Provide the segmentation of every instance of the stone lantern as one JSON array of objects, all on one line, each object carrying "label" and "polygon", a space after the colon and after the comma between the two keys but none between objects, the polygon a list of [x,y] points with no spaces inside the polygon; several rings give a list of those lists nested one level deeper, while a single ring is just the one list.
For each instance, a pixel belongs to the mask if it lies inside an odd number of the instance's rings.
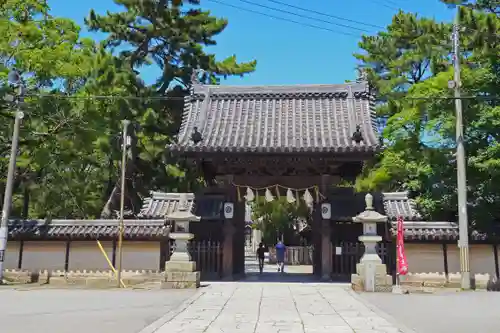
[{"label": "stone lantern", "polygon": [[378,255],[376,249],[377,243],[381,241],[382,237],[377,234],[377,223],[387,223],[388,219],[387,217],[375,211],[373,205],[373,197],[370,193],[365,196],[366,210],[353,218],[354,223],[363,223],[363,234],[358,239],[365,245],[365,251],[360,261],[356,266],[356,273],[352,277],[352,283],[353,289],[358,290],[374,292],[375,291],[390,290],[392,286],[392,277],[387,274],[386,266]]},{"label": "stone lantern", "polygon": [[196,271],[196,262],[193,262],[188,250],[188,242],[195,236],[189,232],[189,226],[190,222],[200,222],[200,217],[194,215],[191,211],[186,194],[180,194],[178,207],[174,212],[166,216],[167,220],[174,222],[174,230],[170,232],[169,237],[175,241],[175,249],[170,259],[165,266],[165,281],[161,283],[163,288],[173,289],[196,288],[200,287],[200,272]]}]

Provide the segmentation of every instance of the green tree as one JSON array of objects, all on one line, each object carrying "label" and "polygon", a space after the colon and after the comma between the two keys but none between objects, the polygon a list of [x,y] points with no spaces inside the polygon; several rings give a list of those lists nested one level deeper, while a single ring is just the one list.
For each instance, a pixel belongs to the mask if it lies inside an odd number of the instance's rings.
[{"label": "green tree", "polygon": [[[32,94],[47,93],[56,96],[77,91],[83,87],[90,72],[94,46],[93,41],[79,38],[79,27],[70,20],[50,16],[46,2],[34,0],[26,1],[9,0],[0,7],[0,32],[3,37],[0,41],[0,90],[4,93],[13,93],[6,79],[8,73],[13,66],[23,75],[28,94],[22,107],[26,114],[22,127],[15,187],[13,215],[41,217],[54,214],[63,217],[75,216],[76,211],[84,210],[91,214],[99,204],[94,191],[89,188],[93,186],[99,189],[100,183],[98,169],[95,164],[97,157],[93,155],[92,141],[95,136],[87,124],[87,116],[83,110],[67,100],[58,99],[52,100],[36,98]],[[0,106],[0,113],[4,119],[0,129],[3,135],[0,144],[1,157],[0,166],[1,172],[5,176],[11,135],[13,106],[3,102]],[[69,177],[73,186],[66,186]],[[70,193],[80,193],[76,199]],[[87,179],[80,182],[75,181],[79,178]],[[2,178],[2,195],[4,184]],[[89,173],[93,173],[93,177],[89,177]]]},{"label": "green tree", "polygon": [[296,224],[298,219],[302,219],[308,222],[310,215],[309,210],[305,203],[301,200],[297,203],[289,203],[285,197],[279,197],[269,202],[264,199],[266,198],[257,198],[252,204],[252,218],[254,222],[253,228],[263,231],[263,237],[267,244],[275,243],[276,237],[282,235]]},{"label": "green tree", "polygon": [[[218,62],[213,54],[204,53],[203,46],[214,45],[213,37],[225,28],[227,21],[214,18],[202,10],[184,10],[182,1],[122,1],[126,11],[100,16],[91,13],[88,22],[91,29],[108,33],[108,39],[102,44],[80,37],[80,28],[71,20],[52,16],[46,0],[6,0],[0,6],[0,32],[4,37],[0,42],[0,96],[12,91],[6,80],[8,72],[14,67],[22,74],[29,93],[23,106],[27,116],[23,122],[14,197],[13,216],[75,218],[111,216],[118,207],[121,146],[120,142],[121,120],[128,119],[134,123],[129,130],[132,140],[126,171],[127,183],[126,204],[128,209],[137,212],[142,198],[150,190],[192,191],[199,183],[193,171],[183,170],[182,166],[164,154],[164,148],[177,132],[182,114],[183,98],[187,93],[188,79],[195,67],[206,70],[206,79],[216,83],[218,78],[233,74],[240,75],[254,70],[255,62],[238,64],[234,56]],[[6,174],[14,107],[2,100],[0,104],[0,116],[8,121],[0,122],[0,172]],[[149,86],[138,77],[138,69],[154,62],[159,67],[158,84]],[[120,52],[116,52],[116,46],[123,44]],[[184,84],[172,87],[176,81]],[[113,98],[101,98],[95,96],[113,96]],[[0,183],[3,194],[4,178]]]},{"label": "green tree", "polygon": [[[356,184],[358,189],[407,190],[413,192],[423,210],[430,218],[452,220],[456,219],[456,173],[454,152],[455,132],[454,100],[445,98],[453,96],[453,91],[448,88],[448,82],[453,79],[450,38],[451,26],[424,19],[417,20],[410,14],[398,13],[386,33],[380,33],[375,37],[365,37],[360,45],[367,53],[357,56],[361,63],[361,67],[368,69],[370,81],[380,94],[381,102],[377,110],[378,115],[387,119],[384,135],[385,149],[372,164],[367,166]],[[499,77],[498,55],[500,38],[497,33],[500,27],[500,19],[489,10],[472,10],[464,6],[459,13],[462,27],[461,35],[462,95],[467,96],[480,96],[463,100],[466,148],[468,156],[468,179],[470,210],[470,219],[476,228],[489,229],[499,218],[495,204],[500,189],[495,184],[496,171],[494,166],[498,159],[496,118],[498,113]],[[409,40],[405,38],[414,32],[418,34]],[[408,20],[417,24],[408,24]]]}]

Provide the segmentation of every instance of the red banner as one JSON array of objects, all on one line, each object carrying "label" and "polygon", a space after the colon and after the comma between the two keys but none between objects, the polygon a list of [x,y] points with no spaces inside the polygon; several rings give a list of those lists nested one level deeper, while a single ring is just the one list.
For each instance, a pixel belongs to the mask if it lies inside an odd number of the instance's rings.
[{"label": "red banner", "polygon": [[404,244],[404,233],[403,218],[399,215],[397,222],[397,241],[396,245],[397,257],[397,271],[399,275],[406,275],[408,272],[408,264],[405,253]]}]

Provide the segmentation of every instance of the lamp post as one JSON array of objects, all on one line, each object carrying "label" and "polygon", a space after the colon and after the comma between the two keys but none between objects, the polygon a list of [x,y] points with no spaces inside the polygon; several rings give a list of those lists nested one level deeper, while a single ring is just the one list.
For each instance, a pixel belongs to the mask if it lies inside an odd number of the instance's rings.
[{"label": "lamp post", "polygon": [[118,230],[119,230],[118,237],[118,251],[117,274],[117,285],[119,289],[121,286],[121,274],[122,268],[123,248],[122,248],[124,228],[124,207],[125,193],[126,171],[127,147],[129,143],[128,129],[130,122],[129,120],[123,120],[123,125],[122,150],[121,175],[120,196],[120,214]]},{"label": "lamp post", "polygon": [[17,157],[21,122],[24,117],[21,107],[23,100],[25,89],[20,76],[17,72],[13,71],[9,73],[9,82],[18,88],[17,96],[7,95],[6,100],[13,102],[15,101],[17,105],[17,109],[15,113],[15,119],[11,147],[11,151],[6,182],[0,227],[0,283],[3,283],[3,273],[5,257],[5,252],[7,247],[8,231],[8,225],[12,201],[12,193],[15,176],[16,161]]}]

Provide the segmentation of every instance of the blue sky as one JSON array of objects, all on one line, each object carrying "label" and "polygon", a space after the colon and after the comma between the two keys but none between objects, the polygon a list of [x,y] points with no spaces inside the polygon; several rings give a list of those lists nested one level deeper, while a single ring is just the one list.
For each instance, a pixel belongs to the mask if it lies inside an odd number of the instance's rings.
[{"label": "blue sky", "polygon": [[[212,48],[214,53],[221,59],[236,53],[239,60],[246,61],[256,59],[258,63],[256,72],[244,77],[229,78],[221,83],[237,85],[290,84],[318,84],[339,83],[355,78],[355,68],[356,62],[352,54],[357,51],[358,36],[363,32],[326,23],[325,21],[351,26],[360,29],[366,29],[375,34],[379,29],[368,27],[278,5],[267,0],[217,0],[237,7],[314,25],[337,31],[357,35],[349,36],[271,18],[206,0],[202,0],[202,7],[210,10],[214,15],[227,18],[229,22],[227,29],[217,37],[218,46]],[[391,22],[392,17],[399,7],[406,11],[416,12],[421,16],[432,17],[441,21],[450,21],[454,13],[437,0],[309,0],[305,1],[295,0],[279,0],[288,4],[344,18],[384,27]],[[93,8],[99,13],[119,10],[112,0],[96,0],[74,1],[62,0],[48,0],[53,15],[67,17],[73,19],[83,26],[83,19]],[[259,4],[313,17],[309,19],[256,6],[245,2]],[[154,67],[143,71],[143,77],[148,82],[152,82],[156,76]],[[86,32],[85,35],[100,39],[104,37]]]}]

